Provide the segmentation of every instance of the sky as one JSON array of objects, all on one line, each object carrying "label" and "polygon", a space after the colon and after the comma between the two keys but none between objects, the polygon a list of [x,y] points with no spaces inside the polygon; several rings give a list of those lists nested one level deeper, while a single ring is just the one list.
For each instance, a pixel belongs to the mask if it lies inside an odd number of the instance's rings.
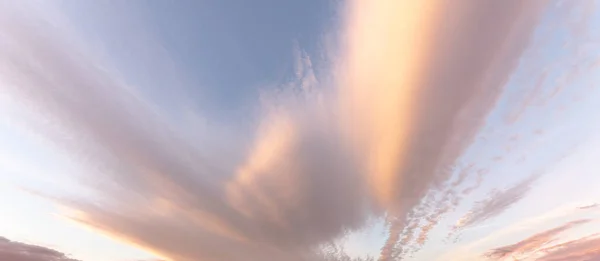
[{"label": "sky", "polygon": [[183,261],[262,260],[317,261],[443,261],[447,260],[600,261],[600,160],[600,118],[596,115],[600,108],[600,1],[531,0],[527,1],[290,0],[114,1],[0,1],[0,259],[11,261]]}]

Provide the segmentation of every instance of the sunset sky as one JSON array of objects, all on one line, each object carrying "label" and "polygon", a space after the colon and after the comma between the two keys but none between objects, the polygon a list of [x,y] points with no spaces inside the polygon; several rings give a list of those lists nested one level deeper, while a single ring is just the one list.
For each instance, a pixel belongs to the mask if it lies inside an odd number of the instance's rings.
[{"label": "sunset sky", "polygon": [[600,261],[600,0],[411,1],[407,0],[301,0],[101,1],[0,1],[0,260],[17,261],[206,261],[341,261],[340,255],[383,261],[444,261],[449,260]]}]

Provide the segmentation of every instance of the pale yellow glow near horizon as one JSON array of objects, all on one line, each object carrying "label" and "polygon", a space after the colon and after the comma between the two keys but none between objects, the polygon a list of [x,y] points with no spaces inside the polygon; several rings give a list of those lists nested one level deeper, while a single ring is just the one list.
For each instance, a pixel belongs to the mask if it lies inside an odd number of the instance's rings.
[{"label": "pale yellow glow near horizon", "polygon": [[166,254],[146,246],[134,238],[126,236],[113,230],[108,229],[105,227],[100,227],[95,223],[90,222],[94,219],[86,213],[72,208],[62,208],[64,214],[58,215],[59,218],[82,229],[107,238],[114,242],[115,242],[131,247],[149,254],[164,261],[173,261],[172,259],[168,258]]}]

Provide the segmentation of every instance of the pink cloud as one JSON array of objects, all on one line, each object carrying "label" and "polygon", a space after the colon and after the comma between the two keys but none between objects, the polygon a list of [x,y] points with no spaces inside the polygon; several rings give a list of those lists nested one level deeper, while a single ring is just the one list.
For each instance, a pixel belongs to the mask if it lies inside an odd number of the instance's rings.
[{"label": "pink cloud", "polygon": [[588,223],[592,220],[576,220],[555,228],[536,234],[530,237],[511,245],[509,245],[493,249],[484,254],[485,257],[495,260],[503,260],[506,258],[531,254],[543,248],[548,246],[555,241],[560,234],[574,227]]}]

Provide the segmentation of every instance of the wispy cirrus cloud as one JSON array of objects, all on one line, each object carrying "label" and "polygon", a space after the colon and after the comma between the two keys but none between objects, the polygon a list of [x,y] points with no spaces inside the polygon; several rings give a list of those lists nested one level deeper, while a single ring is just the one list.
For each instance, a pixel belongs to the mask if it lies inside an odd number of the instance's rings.
[{"label": "wispy cirrus cloud", "polygon": [[532,255],[537,251],[547,252],[551,249],[542,250],[542,248],[547,247],[553,242],[558,239],[559,235],[564,232],[575,227],[591,222],[591,220],[582,219],[584,220],[577,220],[569,222],[567,224],[542,232],[525,239],[514,244],[493,249],[483,255],[489,259],[496,260],[504,260],[504,258],[512,258]]},{"label": "wispy cirrus cloud", "polygon": [[479,224],[503,212],[524,198],[531,189],[533,184],[539,177],[539,175],[534,175],[516,184],[509,188],[502,190],[493,191],[486,199],[476,202],[471,210],[459,220],[455,227],[456,231]]},{"label": "wispy cirrus cloud", "polygon": [[542,253],[538,260],[543,261],[571,261],[575,260],[580,261],[591,261],[600,260],[600,238],[598,234],[591,235],[559,244],[542,249],[538,252]]},{"label": "wispy cirrus cloud", "polygon": [[[563,238],[570,234],[574,230],[583,226],[592,225],[597,218],[597,210],[592,208],[588,209],[581,209],[580,206],[586,206],[585,202],[576,202],[563,205],[537,215],[524,219],[519,220],[506,226],[493,231],[484,237],[477,238],[463,245],[459,245],[435,260],[446,260],[450,258],[459,258],[463,260],[480,260],[490,254],[501,256],[500,260],[512,260],[516,258],[523,261],[538,260],[538,258],[549,250],[554,249],[569,241],[564,241]],[[517,248],[528,249],[521,255],[509,250]],[[534,246],[539,244],[539,248],[525,246]],[[499,246],[499,242],[504,242]],[[572,220],[567,222],[564,220]]]},{"label": "wispy cirrus cloud", "polygon": [[[559,226],[539,232],[513,244],[494,248],[484,253],[483,256],[490,260],[512,260],[514,259],[528,261],[528,260],[545,261],[572,261],[576,260],[589,261],[597,260],[600,256],[600,250],[598,249],[599,237],[599,233],[594,233],[574,239],[565,240],[566,234],[576,228],[593,223],[596,219],[578,219],[563,224]],[[563,220],[566,213],[575,214],[584,214],[581,212],[587,212],[592,211],[591,208],[582,208],[578,207],[567,212],[563,212]]]}]

